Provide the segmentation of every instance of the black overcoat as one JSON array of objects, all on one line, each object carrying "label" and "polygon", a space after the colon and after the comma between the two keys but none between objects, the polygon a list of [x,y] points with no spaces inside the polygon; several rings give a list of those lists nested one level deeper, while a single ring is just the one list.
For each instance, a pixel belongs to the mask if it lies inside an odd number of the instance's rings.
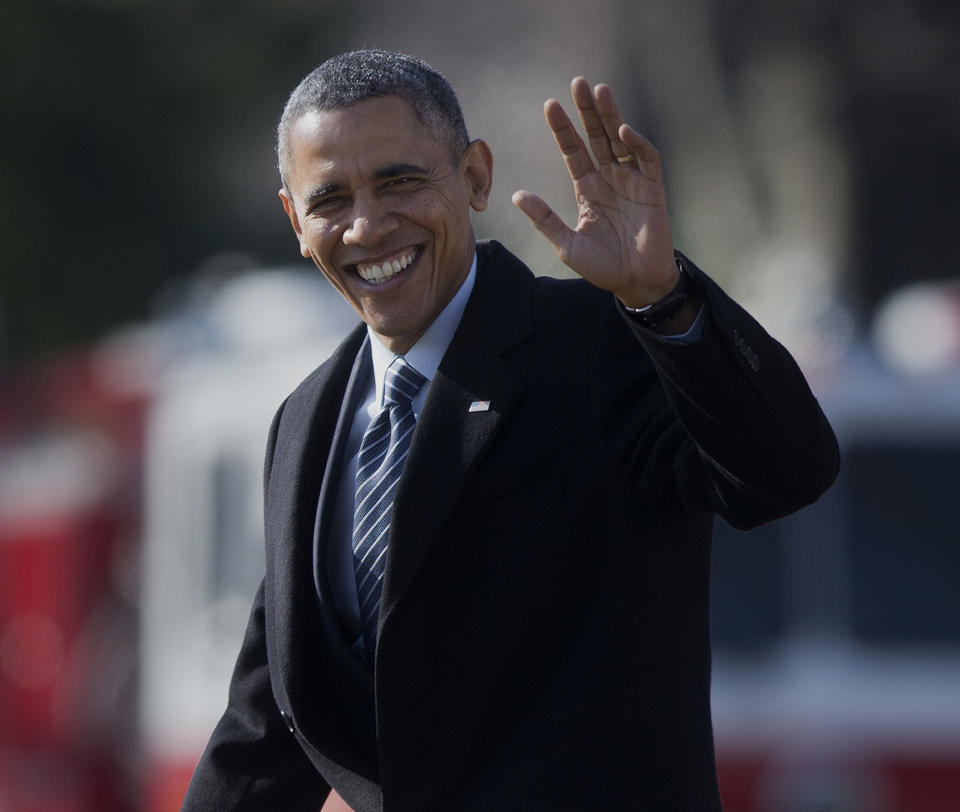
[{"label": "black overcoat", "polygon": [[537,279],[501,245],[479,243],[477,280],[463,318],[426,396],[396,500],[382,601],[375,676],[367,673],[349,649],[317,563],[326,525],[320,495],[347,384],[365,334],[361,326],[284,402],[271,428],[265,470],[266,568],[231,685],[229,704],[194,775],[184,810],[318,810],[332,785],[357,812],[505,812],[509,810],[640,810],[704,812],[719,809],[709,705],[710,659],[708,612],[710,541],[714,513],[743,529],[781,516],[815,500],[834,479],[839,461],[835,437],[795,363],[783,347],[690,262],[686,267],[707,302],[703,335],[694,343],[666,342],[629,323],[611,296],[580,280]]}]

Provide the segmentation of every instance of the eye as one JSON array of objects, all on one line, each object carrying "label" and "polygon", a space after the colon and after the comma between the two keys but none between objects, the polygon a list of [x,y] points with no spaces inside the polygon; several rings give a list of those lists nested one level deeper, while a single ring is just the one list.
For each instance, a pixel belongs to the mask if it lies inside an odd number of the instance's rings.
[{"label": "eye", "polygon": [[325,216],[336,211],[345,204],[346,198],[342,196],[328,196],[315,201],[308,209],[308,215],[316,215]]},{"label": "eye", "polygon": [[408,176],[403,176],[391,179],[385,184],[385,188],[389,190],[403,190],[411,187],[418,182],[419,179]]}]

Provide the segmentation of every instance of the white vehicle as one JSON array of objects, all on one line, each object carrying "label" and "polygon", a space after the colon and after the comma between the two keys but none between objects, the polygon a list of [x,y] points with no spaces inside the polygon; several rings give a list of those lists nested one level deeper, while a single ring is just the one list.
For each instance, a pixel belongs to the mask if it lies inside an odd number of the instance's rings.
[{"label": "white vehicle", "polygon": [[867,346],[848,357],[821,401],[841,443],[842,465],[838,482],[818,503],[793,516],[742,535],[719,522],[714,545],[713,635],[715,644],[713,690],[714,723],[722,794],[726,808],[740,812],[946,812],[960,809],[960,368],[912,375],[894,371]]},{"label": "white vehicle", "polygon": [[145,753],[145,811],[178,810],[195,764],[226,703],[228,684],[255,591],[264,572],[262,501],[262,469],[268,426],[281,401],[308,373],[326,359],[358,318],[318,272],[275,270],[238,275],[218,289],[199,310],[187,314],[167,329],[195,337],[165,373],[147,419],[145,459],[145,533],[143,555],[140,725]]}]

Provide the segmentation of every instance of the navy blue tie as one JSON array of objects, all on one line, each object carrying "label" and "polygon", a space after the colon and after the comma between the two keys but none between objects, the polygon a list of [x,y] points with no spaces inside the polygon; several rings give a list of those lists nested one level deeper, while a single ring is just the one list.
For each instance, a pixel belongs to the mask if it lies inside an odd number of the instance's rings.
[{"label": "navy blue tie", "polygon": [[370,422],[362,438],[357,462],[353,546],[358,598],[365,645],[369,661],[374,659],[382,582],[385,566],[394,497],[415,426],[412,401],[426,379],[400,356],[387,369],[384,382],[384,402],[381,410]]}]

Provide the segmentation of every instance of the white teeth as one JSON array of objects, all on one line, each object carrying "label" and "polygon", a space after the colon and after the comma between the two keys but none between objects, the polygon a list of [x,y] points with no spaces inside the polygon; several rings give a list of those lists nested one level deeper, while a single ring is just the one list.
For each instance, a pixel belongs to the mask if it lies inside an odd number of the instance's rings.
[{"label": "white teeth", "polygon": [[376,284],[380,284],[392,278],[405,268],[411,264],[416,254],[416,251],[411,251],[398,259],[384,261],[381,265],[357,265],[357,270],[362,279],[369,283]]}]

